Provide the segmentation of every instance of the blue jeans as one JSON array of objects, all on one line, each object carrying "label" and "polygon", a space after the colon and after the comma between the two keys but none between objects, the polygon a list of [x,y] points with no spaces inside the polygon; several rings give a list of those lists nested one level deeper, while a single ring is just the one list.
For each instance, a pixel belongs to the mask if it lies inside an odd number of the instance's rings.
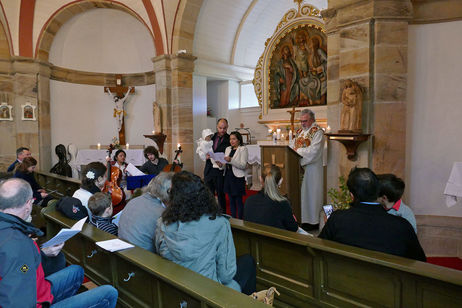
[{"label": "blue jeans", "polygon": [[116,289],[108,285],[101,286],[90,290],[86,292],[75,295],[83,282],[84,274],[83,268],[77,265],[71,265],[45,278],[51,283],[51,293],[55,296],[51,307],[67,307],[71,308],[78,307],[115,307],[117,302],[118,293]]}]

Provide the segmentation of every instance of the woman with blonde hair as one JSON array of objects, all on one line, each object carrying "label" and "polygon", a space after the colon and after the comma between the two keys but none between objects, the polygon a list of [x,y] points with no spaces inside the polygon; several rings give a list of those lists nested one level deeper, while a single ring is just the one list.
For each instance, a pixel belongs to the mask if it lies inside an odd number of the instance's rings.
[{"label": "woman with blonde hair", "polygon": [[262,177],[260,178],[263,188],[258,194],[251,196],[247,199],[244,208],[244,220],[274,227],[291,231],[298,231],[298,225],[294,218],[289,200],[282,195],[279,189],[279,187],[283,181],[280,168],[274,165],[266,167],[263,171]]}]

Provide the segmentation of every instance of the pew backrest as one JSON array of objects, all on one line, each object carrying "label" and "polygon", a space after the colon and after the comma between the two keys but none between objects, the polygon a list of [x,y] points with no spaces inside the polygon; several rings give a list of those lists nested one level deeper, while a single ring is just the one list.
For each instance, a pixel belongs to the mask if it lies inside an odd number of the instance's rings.
[{"label": "pew backrest", "polygon": [[[89,224],[85,224],[81,233],[68,240],[63,248],[67,261],[72,264],[77,264],[83,267],[88,278],[99,285],[110,284],[119,290],[118,306],[126,307],[262,307],[266,306],[245,295],[181,266],[139,247],[113,253],[102,250],[95,242],[117,238],[115,236],[100,230]],[[56,211],[54,202],[43,209],[42,213],[47,222],[47,236],[51,237],[64,227],[69,229],[75,222]]]},{"label": "pew backrest", "polygon": [[235,219],[230,219],[237,256],[248,252],[255,258],[257,265],[257,290],[275,286],[282,295],[275,298],[275,306],[286,306],[304,307],[315,306],[340,307],[460,307],[462,302],[462,272],[418,261],[350,246],[275,228]]}]

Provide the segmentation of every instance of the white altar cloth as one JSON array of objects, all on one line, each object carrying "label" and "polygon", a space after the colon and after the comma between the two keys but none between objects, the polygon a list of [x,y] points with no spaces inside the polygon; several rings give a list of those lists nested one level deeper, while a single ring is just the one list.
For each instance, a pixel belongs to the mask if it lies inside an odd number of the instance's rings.
[{"label": "white altar cloth", "polygon": [[[75,164],[76,164],[76,168],[80,171],[81,165],[85,165],[91,162],[98,161],[106,165],[106,160],[107,152],[106,150],[88,149],[82,149],[78,151]],[[123,149],[127,155],[126,160],[127,163],[131,163],[136,166],[142,166],[146,160],[144,156],[143,149]],[[114,150],[112,155],[115,155],[116,150]]]},{"label": "white altar cloth", "polygon": [[446,206],[450,207],[454,206],[462,197],[462,162],[454,162],[449,179],[448,180],[444,192],[445,197],[446,195]]}]

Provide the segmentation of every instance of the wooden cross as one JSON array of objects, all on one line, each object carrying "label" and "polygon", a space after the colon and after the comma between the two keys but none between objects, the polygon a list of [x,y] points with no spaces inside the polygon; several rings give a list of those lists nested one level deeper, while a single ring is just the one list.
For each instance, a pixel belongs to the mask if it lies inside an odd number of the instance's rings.
[{"label": "wooden cross", "polygon": [[[117,103],[117,101],[122,100],[121,111],[114,107],[114,117],[121,116],[121,126],[118,132],[119,136],[119,144],[123,145],[126,144],[125,135],[125,124],[124,117],[125,113],[124,106],[124,102],[126,99],[126,95],[135,93],[134,87],[129,88],[129,87],[122,86],[122,75],[116,75],[116,86],[104,87],[104,92],[110,95],[112,94],[114,102]],[[117,98],[117,100],[114,99]]]},{"label": "wooden cross", "polygon": [[272,162],[271,164],[269,163],[265,163],[264,166],[266,167],[270,167],[272,165],[275,165],[282,169],[284,168],[284,164],[283,163],[277,164],[276,161],[276,156],[275,154],[271,154]]},{"label": "wooden cross", "polygon": [[295,110],[295,104],[292,109],[293,110],[287,111],[287,112],[291,114],[290,122],[291,124],[291,129],[293,133],[295,133],[294,124],[295,117],[295,113],[300,112],[300,110]]}]

